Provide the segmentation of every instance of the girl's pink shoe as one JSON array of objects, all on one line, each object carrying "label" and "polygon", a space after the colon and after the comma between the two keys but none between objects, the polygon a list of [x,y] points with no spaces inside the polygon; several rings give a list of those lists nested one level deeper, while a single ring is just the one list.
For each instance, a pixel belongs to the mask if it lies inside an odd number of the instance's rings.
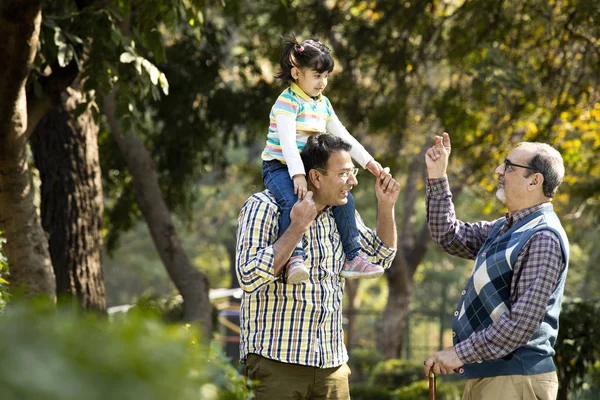
[{"label": "girl's pink shoe", "polygon": [[296,257],[291,257],[287,264],[286,269],[286,282],[289,284],[298,284],[308,280],[309,274],[308,270],[305,265],[303,257],[299,256],[294,256]]},{"label": "girl's pink shoe", "polygon": [[367,256],[363,251],[359,251],[358,255],[350,261],[346,261],[340,276],[350,279],[357,279],[361,278],[368,279],[376,278],[384,274],[384,270],[382,266],[370,263]]}]

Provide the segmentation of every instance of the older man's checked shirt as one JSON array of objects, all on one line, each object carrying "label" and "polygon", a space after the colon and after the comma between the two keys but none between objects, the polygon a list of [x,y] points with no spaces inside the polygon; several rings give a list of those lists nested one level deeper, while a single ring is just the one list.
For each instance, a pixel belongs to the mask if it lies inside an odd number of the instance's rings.
[{"label": "older man's checked shirt", "polygon": [[[349,359],[343,340],[342,317],[342,304],[344,280],[340,275],[345,258],[340,237],[331,210],[327,209],[319,214],[303,238],[303,243],[308,257],[309,281],[296,285],[286,284],[273,274],[273,245],[277,239],[278,227],[278,205],[268,190],[254,195],[244,204],[238,221],[236,269],[239,281],[243,291],[240,320],[241,335],[240,342],[240,357],[243,363],[250,352],[276,361],[325,368],[340,366]],[[385,268],[390,266],[396,251],[387,247],[363,222],[357,214],[357,222],[364,251],[368,254],[372,262],[377,262]]]}]

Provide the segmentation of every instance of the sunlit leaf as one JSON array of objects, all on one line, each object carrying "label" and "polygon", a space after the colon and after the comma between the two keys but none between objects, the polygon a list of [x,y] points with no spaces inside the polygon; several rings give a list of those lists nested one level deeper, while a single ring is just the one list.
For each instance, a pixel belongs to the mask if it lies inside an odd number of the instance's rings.
[{"label": "sunlit leaf", "polygon": [[130,63],[136,60],[137,58],[136,56],[128,52],[124,52],[120,55],[119,59],[121,63]]},{"label": "sunlit leaf", "polygon": [[57,57],[59,64],[61,67],[65,67],[72,61],[74,56],[74,52],[72,46],[70,45],[63,45],[58,48],[58,53]]}]

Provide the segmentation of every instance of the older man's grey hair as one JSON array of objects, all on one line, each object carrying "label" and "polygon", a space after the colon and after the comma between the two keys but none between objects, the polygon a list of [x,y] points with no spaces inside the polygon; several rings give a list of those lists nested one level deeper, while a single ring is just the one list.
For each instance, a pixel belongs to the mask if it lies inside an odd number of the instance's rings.
[{"label": "older man's grey hair", "polygon": [[534,156],[529,162],[530,166],[543,175],[544,179],[543,186],[543,192],[546,197],[553,198],[564,178],[565,170],[561,154],[553,147],[545,143],[533,142],[521,142],[518,146],[533,152]]}]

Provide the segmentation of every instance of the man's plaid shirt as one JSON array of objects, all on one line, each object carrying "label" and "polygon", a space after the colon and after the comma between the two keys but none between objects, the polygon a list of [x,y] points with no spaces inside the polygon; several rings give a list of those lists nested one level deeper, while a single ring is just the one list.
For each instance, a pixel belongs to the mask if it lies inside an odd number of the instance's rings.
[{"label": "man's plaid shirt", "polygon": [[[236,270],[241,287],[244,291],[241,304],[240,323],[240,357],[243,363],[249,353],[255,353],[270,359],[288,363],[325,368],[340,366],[347,361],[348,355],[343,341],[342,316],[342,304],[344,280],[340,275],[345,259],[341,240],[330,208],[320,213],[302,240],[308,257],[309,281],[296,285],[286,284],[279,278],[273,275],[273,247],[278,235],[278,204],[267,190],[249,197],[242,209],[238,221]],[[377,262],[385,268],[390,266],[396,251],[387,247],[363,222],[356,213],[363,251],[369,255],[371,262]]]},{"label": "man's plaid shirt", "polygon": [[[556,287],[557,281],[565,266],[559,239],[554,233],[547,229],[534,234],[522,248],[514,265],[510,299],[511,309],[496,322],[457,344],[456,349],[459,357],[465,364],[501,358],[527,343],[543,320],[550,298]],[[449,254],[468,259],[475,259],[479,251],[496,221],[488,222],[466,223],[456,219],[452,202],[452,195],[446,178],[427,180],[426,187],[427,219],[432,239]],[[518,212],[511,216],[507,215],[502,232],[506,232],[512,225],[544,206],[545,203]]]}]

